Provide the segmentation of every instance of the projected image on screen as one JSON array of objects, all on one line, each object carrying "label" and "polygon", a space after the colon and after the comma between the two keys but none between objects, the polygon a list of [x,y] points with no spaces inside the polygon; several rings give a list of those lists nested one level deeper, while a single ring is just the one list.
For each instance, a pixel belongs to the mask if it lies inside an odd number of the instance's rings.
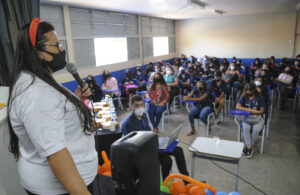
[{"label": "projected image on screen", "polygon": [[156,56],[166,55],[169,54],[169,48],[168,37],[153,37],[153,55]]},{"label": "projected image on screen", "polygon": [[116,63],[127,61],[128,61],[127,43],[127,39],[125,38],[120,37],[116,38],[95,38],[94,41],[95,50],[96,66],[101,66]]}]

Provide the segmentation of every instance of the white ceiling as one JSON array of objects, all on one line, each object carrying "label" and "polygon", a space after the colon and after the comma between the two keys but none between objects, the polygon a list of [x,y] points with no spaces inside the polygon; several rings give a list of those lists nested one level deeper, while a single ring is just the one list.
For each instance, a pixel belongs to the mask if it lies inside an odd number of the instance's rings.
[{"label": "white ceiling", "polygon": [[204,9],[200,7],[190,4],[190,0],[41,0],[41,2],[51,3],[52,4],[67,5],[75,7],[114,11],[144,15],[172,19],[190,19],[194,18],[217,17],[223,17],[213,12],[213,10],[221,10],[227,12],[222,16],[251,15],[270,13],[296,11],[296,6],[300,1],[300,0],[200,0],[203,2],[207,4],[207,5]]}]

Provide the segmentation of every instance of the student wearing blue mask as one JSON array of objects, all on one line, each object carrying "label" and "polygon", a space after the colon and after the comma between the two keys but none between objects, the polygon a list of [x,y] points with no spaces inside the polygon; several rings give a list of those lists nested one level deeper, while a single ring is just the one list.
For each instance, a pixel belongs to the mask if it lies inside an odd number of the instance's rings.
[{"label": "student wearing blue mask", "polygon": [[[149,121],[145,112],[144,105],[144,103],[142,97],[138,95],[134,95],[131,99],[131,107],[133,111],[132,111],[126,119],[122,122],[121,129],[123,133],[123,135],[127,135],[129,133],[133,131],[151,131],[151,127],[149,125]],[[159,159],[161,166],[162,176],[164,180],[169,174],[172,166],[172,160],[170,157],[170,155],[174,156],[175,158],[176,163],[180,173],[188,176],[189,174],[187,170],[186,162],[185,159],[183,151],[181,147],[177,146],[172,153],[159,153]]]},{"label": "student wearing blue mask", "polygon": [[251,113],[249,114],[251,115],[242,117],[242,123],[241,121],[243,131],[243,135],[245,142],[246,147],[245,147],[243,151],[247,158],[251,158],[254,152],[253,147],[255,143],[257,137],[264,124],[264,119],[262,116],[264,113],[265,102],[263,97],[259,95],[258,91],[256,90],[256,86],[253,84],[247,84],[244,91],[236,107],[236,109],[246,111]]},{"label": "student wearing blue mask", "polygon": [[211,98],[211,96],[209,92],[206,88],[206,84],[202,81],[198,81],[195,88],[193,90],[189,95],[184,97],[183,99],[187,101],[195,101],[195,103],[193,103],[193,108],[189,113],[189,121],[191,128],[191,132],[188,133],[188,136],[195,134],[194,119],[196,117],[200,118],[201,121],[206,125],[207,125],[207,117],[213,110]]}]

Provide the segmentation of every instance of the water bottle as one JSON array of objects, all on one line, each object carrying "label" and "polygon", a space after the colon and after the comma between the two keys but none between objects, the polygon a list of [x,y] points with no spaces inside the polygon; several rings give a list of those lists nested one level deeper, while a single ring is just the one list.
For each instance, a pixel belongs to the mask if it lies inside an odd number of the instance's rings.
[{"label": "water bottle", "polygon": [[116,130],[115,125],[115,119],[113,115],[112,114],[111,121],[111,131],[114,132]]},{"label": "water bottle", "polygon": [[109,102],[108,101],[110,97],[107,93],[105,96],[105,102]]},{"label": "water bottle", "polygon": [[109,102],[109,106],[110,108],[114,108],[114,105],[111,97],[109,97],[108,102]]}]

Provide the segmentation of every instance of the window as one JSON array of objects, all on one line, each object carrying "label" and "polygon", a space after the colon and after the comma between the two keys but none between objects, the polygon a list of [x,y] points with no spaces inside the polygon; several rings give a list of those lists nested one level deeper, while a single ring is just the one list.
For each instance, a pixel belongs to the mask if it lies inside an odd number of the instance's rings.
[{"label": "window", "polygon": [[127,40],[126,38],[95,38],[94,41],[95,50],[96,66],[99,66],[127,61],[128,61]]},{"label": "window", "polygon": [[169,54],[169,48],[168,37],[153,37],[153,55],[156,56],[166,55]]}]

